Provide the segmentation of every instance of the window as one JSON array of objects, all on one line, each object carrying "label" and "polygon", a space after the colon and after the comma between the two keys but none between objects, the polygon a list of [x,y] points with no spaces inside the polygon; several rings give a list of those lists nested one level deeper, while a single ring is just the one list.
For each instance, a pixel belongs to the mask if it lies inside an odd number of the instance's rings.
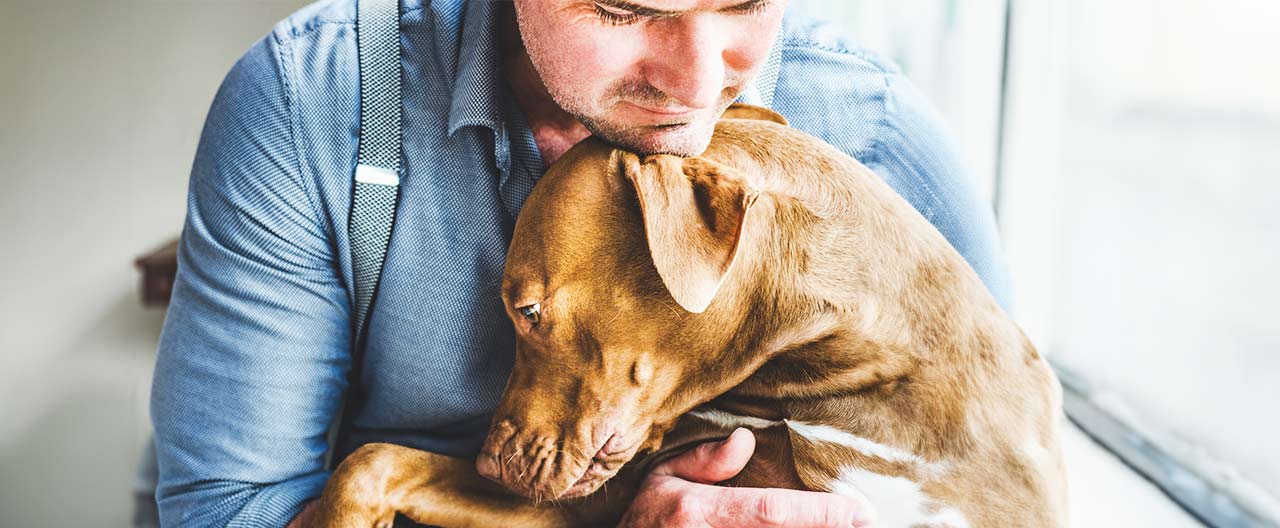
[{"label": "window", "polygon": [[1280,526],[1280,409],[1280,308],[1280,100],[1280,3],[1243,0],[1030,1],[878,0],[796,0],[792,6],[841,23],[861,44],[893,57],[934,102],[948,121],[997,212],[1015,284],[1015,316],[1057,368],[1067,390],[1067,411],[1074,423],[1203,522],[1215,526]]}]

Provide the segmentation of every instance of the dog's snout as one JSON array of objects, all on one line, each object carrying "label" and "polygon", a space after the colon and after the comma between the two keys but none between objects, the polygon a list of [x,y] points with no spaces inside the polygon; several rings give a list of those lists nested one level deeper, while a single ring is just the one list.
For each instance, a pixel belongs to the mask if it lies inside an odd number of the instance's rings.
[{"label": "dog's snout", "polygon": [[516,433],[516,427],[508,418],[494,424],[476,460],[476,468],[478,473],[487,478],[497,481],[502,481],[502,468],[499,457]]}]

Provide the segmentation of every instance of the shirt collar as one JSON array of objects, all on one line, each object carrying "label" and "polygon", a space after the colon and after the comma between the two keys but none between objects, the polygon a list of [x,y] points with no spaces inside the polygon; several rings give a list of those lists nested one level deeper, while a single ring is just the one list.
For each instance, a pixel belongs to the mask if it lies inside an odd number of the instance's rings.
[{"label": "shirt collar", "polygon": [[496,30],[501,2],[489,1],[467,1],[462,18],[462,29],[459,39],[459,52],[448,122],[448,134],[452,135],[460,128],[473,125],[484,126],[496,132],[503,130],[501,90],[501,65]]}]

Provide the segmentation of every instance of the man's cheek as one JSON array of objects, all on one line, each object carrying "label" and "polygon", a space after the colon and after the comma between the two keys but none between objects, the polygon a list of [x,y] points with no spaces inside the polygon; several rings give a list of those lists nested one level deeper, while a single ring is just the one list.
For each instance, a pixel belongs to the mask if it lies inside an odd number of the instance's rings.
[{"label": "man's cheek", "polygon": [[[734,34],[744,36],[736,40],[729,48],[734,52],[724,54],[727,69],[731,69],[741,72],[757,69],[766,59],[772,46],[776,33],[781,25],[782,15],[782,9],[775,7],[775,13],[767,18],[754,17],[750,20],[739,25]],[[760,38],[763,34],[772,38]]]}]

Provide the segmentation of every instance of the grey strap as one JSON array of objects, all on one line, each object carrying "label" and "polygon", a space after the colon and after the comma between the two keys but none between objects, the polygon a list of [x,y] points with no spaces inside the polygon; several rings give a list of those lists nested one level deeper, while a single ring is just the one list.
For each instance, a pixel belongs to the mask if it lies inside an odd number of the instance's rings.
[{"label": "grey strap", "polygon": [[360,79],[360,129],[357,166],[355,170],[352,204],[349,221],[349,233],[354,281],[354,341],[358,348],[363,340],[369,311],[375,294],[388,248],[398,200],[401,168],[402,130],[401,82],[398,0],[359,0],[357,6],[357,32]]},{"label": "grey strap", "polygon": [[362,369],[368,319],[379,284],[392,232],[399,195],[402,148],[401,55],[399,28],[399,0],[358,0],[356,24],[360,82],[360,124],[357,165],[354,171],[352,200],[348,229],[354,286],[352,361],[346,398],[329,432],[330,449],[326,456],[326,467],[332,469],[347,453],[338,451],[346,449],[354,418],[365,397],[359,385]]}]

